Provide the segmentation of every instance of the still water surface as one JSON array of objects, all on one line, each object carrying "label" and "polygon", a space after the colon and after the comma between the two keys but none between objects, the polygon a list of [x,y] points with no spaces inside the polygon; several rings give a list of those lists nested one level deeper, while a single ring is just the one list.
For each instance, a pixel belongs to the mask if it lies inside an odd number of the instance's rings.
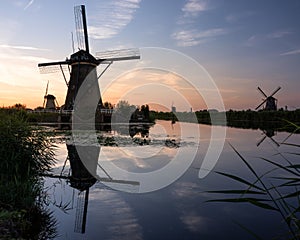
[{"label": "still water surface", "polygon": [[[138,133],[132,137],[122,131],[102,132],[97,134],[101,147],[94,146],[91,156],[96,158],[95,173],[104,181],[94,180],[83,171],[78,171],[79,165],[74,162],[75,155],[70,134],[60,133],[54,140],[58,146],[56,153],[57,162],[53,169],[53,174],[67,178],[45,178],[45,187],[48,198],[47,204],[57,221],[58,239],[254,239],[250,234],[238,225],[243,225],[265,240],[284,235],[288,232],[278,212],[261,209],[246,203],[213,203],[205,201],[225,196],[206,192],[211,190],[238,189],[244,189],[244,186],[213,172],[220,171],[237,175],[249,180],[253,179],[252,175],[232,149],[229,144],[233,145],[253,166],[258,172],[263,173],[270,170],[270,166],[257,157],[265,157],[271,160],[282,161],[282,154],[291,161],[297,161],[297,156],[288,152],[300,152],[297,148],[285,145],[279,145],[290,133],[278,132],[271,139],[260,130],[256,130],[228,128],[224,149],[213,170],[203,179],[198,179],[198,173],[208,147],[210,139],[211,127],[206,125],[199,125],[190,123],[172,124],[166,121],[158,121],[148,132]],[[193,161],[184,174],[171,184],[159,190],[145,193],[139,193],[139,181],[126,181],[104,167],[106,161],[112,162],[119,168],[134,173],[148,173],[162,168],[170,163],[179,150],[184,152],[187,158],[193,157],[188,153],[196,149],[196,154]],[[81,175],[86,180],[85,184],[70,180],[69,176],[76,176]],[[300,135],[291,135],[287,141],[291,143],[300,143]],[[184,136],[180,134],[182,127],[191,133]],[[195,138],[193,133],[200,130],[200,140]]]}]

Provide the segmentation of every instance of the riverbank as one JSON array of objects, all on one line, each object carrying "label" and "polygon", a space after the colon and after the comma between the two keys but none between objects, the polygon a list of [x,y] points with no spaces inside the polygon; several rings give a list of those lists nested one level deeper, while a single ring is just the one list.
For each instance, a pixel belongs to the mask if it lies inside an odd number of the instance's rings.
[{"label": "riverbank", "polygon": [[[174,113],[170,112],[159,112],[151,111],[151,115],[156,119],[161,120],[178,121],[178,120],[186,122],[198,122],[198,123],[211,125],[211,115],[217,120],[213,123],[216,125],[226,125],[230,127],[242,128],[247,129],[275,129],[278,131],[294,131],[295,127],[291,123],[299,125],[300,123],[300,109],[293,111],[255,111],[247,110],[237,111],[231,110],[224,112],[201,110],[203,111],[189,112],[178,112]],[[225,116],[226,116],[225,122],[223,121]]]}]

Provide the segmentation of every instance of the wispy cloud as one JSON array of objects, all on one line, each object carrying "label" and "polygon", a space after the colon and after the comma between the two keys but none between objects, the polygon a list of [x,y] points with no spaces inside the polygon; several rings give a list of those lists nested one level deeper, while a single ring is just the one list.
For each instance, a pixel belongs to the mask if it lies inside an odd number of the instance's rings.
[{"label": "wispy cloud", "polygon": [[206,11],[208,8],[208,4],[202,0],[188,0],[185,4],[182,9],[181,9],[184,14],[185,17],[193,16],[197,16],[200,12]]},{"label": "wispy cloud", "polygon": [[210,29],[202,31],[196,30],[195,29],[191,30],[184,30],[178,31],[172,34],[173,40],[174,38],[177,42],[178,47],[179,46],[186,47],[195,46],[208,41],[218,36],[224,35],[228,33],[228,30],[221,28],[213,28],[215,29]]},{"label": "wispy cloud", "polygon": [[282,56],[295,55],[300,54],[300,49],[295,49],[297,50],[294,50],[282,53],[283,54],[279,54]]},{"label": "wispy cloud", "polygon": [[24,10],[25,10],[31,6],[34,2],[34,0],[30,0],[28,4],[25,6]]},{"label": "wispy cloud", "polygon": [[120,0],[114,1],[110,1],[101,3],[101,9],[99,9],[94,17],[91,17],[91,26],[89,26],[89,34],[91,38],[98,39],[105,39],[112,38],[125,28],[134,18],[134,14],[139,7],[141,0]]},{"label": "wispy cloud", "polygon": [[232,23],[237,22],[241,20],[252,16],[256,14],[256,12],[252,11],[245,11],[247,12],[236,13],[227,15],[225,18],[226,21],[230,23]]},{"label": "wispy cloud", "polygon": [[0,44],[0,48],[10,49],[23,50],[39,51],[48,51],[48,49],[44,49],[28,46],[20,46],[14,45]]},{"label": "wispy cloud", "polygon": [[278,30],[273,32],[269,34],[268,33],[266,37],[270,39],[276,39],[284,37],[287,35],[289,35],[293,33],[292,31],[286,30]]},{"label": "wispy cloud", "polygon": [[266,41],[269,40],[279,39],[285,37],[294,33],[293,31],[287,30],[277,30],[270,33],[262,34],[258,34],[250,36],[245,42],[244,45],[250,47],[252,47],[256,45]]},{"label": "wispy cloud", "polygon": [[178,46],[185,47],[189,47],[198,45],[212,40],[216,37],[222,35],[229,33],[226,29],[220,28],[214,28],[203,30],[198,29],[199,25],[194,24],[199,20],[200,14],[213,8],[208,4],[208,2],[204,0],[187,0],[184,5],[181,9],[181,14],[178,21],[177,20],[178,29],[171,34],[171,36],[176,42]]}]

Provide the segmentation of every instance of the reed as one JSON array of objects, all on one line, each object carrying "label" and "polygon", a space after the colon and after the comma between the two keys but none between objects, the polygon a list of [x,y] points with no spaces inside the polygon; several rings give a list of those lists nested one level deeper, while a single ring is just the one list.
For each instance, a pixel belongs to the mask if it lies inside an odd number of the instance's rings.
[{"label": "reed", "polygon": [[[207,202],[240,203],[248,203],[267,210],[278,212],[289,230],[286,236],[286,239],[300,239],[300,174],[300,164],[290,161],[283,153],[279,153],[281,157],[281,161],[275,161],[271,159],[260,157],[259,159],[270,165],[269,170],[261,174],[258,170],[254,168],[250,161],[246,160],[238,151],[235,147],[230,144],[230,145],[241,161],[250,172],[253,177],[251,181],[240,176],[224,172],[215,172],[244,186],[242,189],[228,189],[208,191],[210,193],[214,193],[223,194],[224,198],[208,200]],[[295,151],[287,153],[299,157],[300,144],[290,143],[288,141],[288,137],[280,144],[293,146]],[[298,125],[288,122],[288,123],[294,127],[294,132],[299,132],[300,128]],[[253,232],[248,230],[256,239],[261,239]],[[242,226],[244,229],[248,229],[246,227]]]},{"label": "reed", "polygon": [[[12,237],[18,238],[30,234],[35,234],[34,229],[41,227],[45,222],[49,222],[51,218],[51,214],[46,212],[43,206],[43,200],[42,196],[43,188],[43,180],[41,174],[49,171],[54,162],[54,147],[49,138],[45,135],[41,129],[29,125],[27,121],[27,116],[26,112],[22,110],[6,109],[0,109],[0,202],[0,230],[6,229],[11,235],[6,236],[9,238]],[[38,219],[44,219],[38,225],[38,227],[31,224]]]}]

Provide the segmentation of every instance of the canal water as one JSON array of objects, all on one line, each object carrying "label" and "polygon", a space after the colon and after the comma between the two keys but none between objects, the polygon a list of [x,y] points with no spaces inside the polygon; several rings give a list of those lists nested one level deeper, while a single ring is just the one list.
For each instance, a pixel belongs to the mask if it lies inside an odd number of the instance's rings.
[{"label": "canal water", "polygon": [[[203,164],[207,152],[214,141],[224,141],[221,139],[211,138],[212,126],[189,123],[173,123],[166,121],[157,121],[155,125],[144,128],[124,128],[120,127],[108,132],[96,132],[96,139],[88,140],[90,134],[83,133],[80,140],[69,132],[58,132],[53,139],[57,146],[56,153],[56,163],[52,171],[52,177],[45,177],[46,208],[52,211],[57,223],[57,239],[199,239],[254,239],[254,234],[264,239],[279,238],[287,239],[288,229],[278,212],[258,207],[248,203],[207,202],[211,200],[234,196],[208,192],[220,190],[247,189],[243,184],[217,173],[222,172],[238,176],[250,182],[254,182],[255,178],[251,172],[233,149],[233,147],[248,161],[258,174],[262,174],[276,167],[263,160],[264,158],[283,164],[288,160],[292,162],[299,160],[299,148],[281,142],[299,144],[300,136],[283,132],[230,128],[226,128],[226,138],[220,156],[210,160],[212,169],[207,169],[207,174],[199,179],[199,171]],[[276,170],[264,178],[268,184],[286,172]],[[78,159],[88,162],[87,171]],[[225,127],[220,126],[218,130],[223,131]]]}]

